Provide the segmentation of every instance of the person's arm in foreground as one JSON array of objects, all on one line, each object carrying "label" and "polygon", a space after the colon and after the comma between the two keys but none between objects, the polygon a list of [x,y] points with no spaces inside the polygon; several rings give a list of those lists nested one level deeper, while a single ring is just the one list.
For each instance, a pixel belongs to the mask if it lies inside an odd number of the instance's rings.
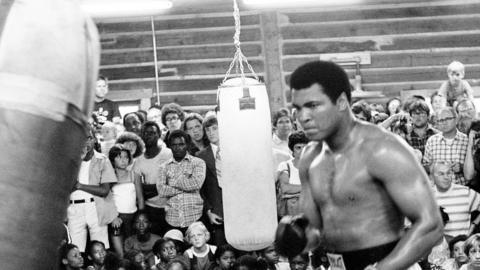
[{"label": "person's arm in foreground", "polygon": [[443,228],[441,219],[438,208],[428,184],[428,180],[427,176],[420,165],[416,160],[412,152],[409,151],[404,143],[389,135],[385,140],[372,142],[372,153],[368,153],[367,167],[371,177],[381,182],[389,195],[402,213],[412,222],[412,226],[402,237],[392,252],[375,266],[378,269],[406,269],[415,263],[425,255],[429,253],[432,247],[441,239]]}]

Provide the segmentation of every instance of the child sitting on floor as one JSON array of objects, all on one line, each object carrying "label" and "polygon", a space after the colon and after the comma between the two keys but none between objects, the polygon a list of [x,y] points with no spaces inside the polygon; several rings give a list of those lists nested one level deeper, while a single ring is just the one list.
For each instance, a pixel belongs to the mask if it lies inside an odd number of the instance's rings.
[{"label": "child sitting on floor", "polygon": [[190,261],[190,269],[195,270],[207,270],[213,264],[214,260],[214,254],[216,250],[216,246],[206,244],[210,238],[210,234],[205,226],[202,222],[193,222],[188,228],[186,232],[187,241],[193,246],[184,252],[184,256]]},{"label": "child sitting on floor", "polygon": [[220,246],[219,246],[216,251],[214,255],[214,264],[212,264],[209,270],[232,270],[234,264],[236,260],[236,251],[231,245],[227,244],[224,245]]}]

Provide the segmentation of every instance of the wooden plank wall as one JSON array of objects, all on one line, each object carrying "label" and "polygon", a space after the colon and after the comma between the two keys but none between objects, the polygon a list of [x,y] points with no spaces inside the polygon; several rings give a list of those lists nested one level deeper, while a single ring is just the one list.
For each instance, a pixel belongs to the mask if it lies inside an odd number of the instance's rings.
[{"label": "wooden plank wall", "polygon": [[[242,49],[257,73],[266,79],[268,85],[281,85],[285,89],[269,89],[276,98],[274,108],[286,100],[281,100],[282,93],[288,93],[288,77],[297,66],[308,61],[317,60],[322,53],[340,53],[362,51],[371,52],[372,64],[361,66],[363,89],[367,91],[382,91],[387,97],[400,95],[401,91],[436,89],[446,77],[446,66],[455,59],[466,64],[466,78],[474,86],[480,86],[480,1],[396,1],[395,5],[389,2],[371,3],[353,7],[323,9],[317,8],[271,12],[242,9]],[[199,12],[159,16],[155,20],[160,81],[161,103],[175,102],[194,110],[211,109],[215,103],[217,87],[221,82],[234,54],[233,38],[234,24],[231,12],[217,11],[213,8]],[[155,77],[151,25],[149,18],[125,22],[97,22],[102,41],[101,73],[110,78],[111,91],[126,91],[142,89],[155,89]],[[353,80],[355,70],[351,66],[346,69]],[[282,76],[271,74],[272,70],[282,72]],[[278,67],[271,68],[272,63]]]},{"label": "wooden plank wall", "polygon": [[[479,85],[480,81],[476,79],[480,73],[480,2],[461,4],[457,2],[432,2],[423,3],[388,4],[367,6],[345,10],[318,12],[303,11],[282,13],[283,65],[286,78],[299,65],[307,61],[315,60],[323,53],[342,53],[360,51],[367,51],[371,53],[372,63],[361,67],[363,89],[367,91],[381,91],[388,96],[399,96],[401,91],[435,89],[447,78],[446,67],[453,60],[462,61],[466,66],[466,77],[472,85]],[[353,79],[355,70],[349,67],[348,72]]]},{"label": "wooden plank wall", "polygon": [[[176,102],[191,109],[201,110],[212,108],[216,101],[216,95],[217,87],[222,81],[235,53],[235,49],[233,44],[234,22],[231,12],[214,13],[170,15],[155,18],[156,40],[159,70],[160,99],[162,104]],[[101,73],[110,78],[110,90],[115,91],[126,91],[138,89],[155,89],[155,75],[151,25],[151,21],[147,18],[139,21],[120,23],[97,23],[102,40]],[[242,27],[242,50],[258,75],[263,75],[262,39],[259,12],[243,12],[241,17]]]}]

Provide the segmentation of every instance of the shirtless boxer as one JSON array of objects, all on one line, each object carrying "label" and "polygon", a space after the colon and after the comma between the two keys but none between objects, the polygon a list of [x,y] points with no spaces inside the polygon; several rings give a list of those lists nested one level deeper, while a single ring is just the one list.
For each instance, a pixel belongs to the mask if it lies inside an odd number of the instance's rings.
[{"label": "shirtless boxer", "polygon": [[[306,64],[298,68],[291,76],[292,102],[297,112],[297,117],[307,136],[313,141],[304,149],[299,168],[302,186],[301,200],[305,216],[295,217],[287,217],[280,222],[277,232],[276,246],[279,252],[289,256],[300,253],[304,249],[309,249],[321,245],[327,250],[331,269],[361,270],[366,269],[383,269],[388,270],[407,269],[428,253],[442,235],[442,222],[428,182],[427,176],[407,144],[394,135],[374,125],[355,120],[350,108],[351,95],[349,81],[345,72],[334,63],[319,61]],[[409,231],[404,231],[405,216],[413,223]]]}]

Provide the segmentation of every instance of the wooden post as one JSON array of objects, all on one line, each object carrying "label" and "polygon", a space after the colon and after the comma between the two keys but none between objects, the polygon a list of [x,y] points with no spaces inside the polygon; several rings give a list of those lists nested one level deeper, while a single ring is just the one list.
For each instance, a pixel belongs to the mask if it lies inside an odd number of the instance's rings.
[{"label": "wooden post", "polygon": [[281,37],[280,28],[278,22],[278,13],[274,11],[269,12],[262,12],[260,16],[260,20],[263,39],[263,53],[265,56],[265,81],[270,101],[270,108],[272,112],[286,106],[286,100],[285,95],[286,85],[282,71],[283,71],[281,55],[282,55]]}]

